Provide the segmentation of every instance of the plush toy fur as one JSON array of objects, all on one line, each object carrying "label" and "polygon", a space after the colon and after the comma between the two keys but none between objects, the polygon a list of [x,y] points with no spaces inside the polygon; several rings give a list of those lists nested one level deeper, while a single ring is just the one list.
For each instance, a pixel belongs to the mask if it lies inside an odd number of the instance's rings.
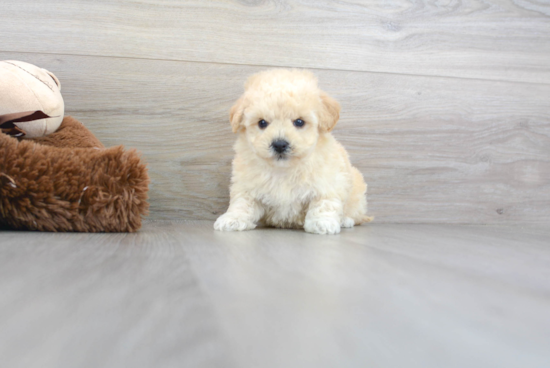
[{"label": "plush toy fur", "polygon": [[148,211],[147,194],[149,180],[146,167],[135,150],[125,151],[123,146],[106,148],[80,123],[75,118],[65,117],[59,129],[54,133],[42,138],[22,140],[0,133],[0,224],[15,229],[50,231],[109,232],[135,232],[141,227],[141,217]]}]

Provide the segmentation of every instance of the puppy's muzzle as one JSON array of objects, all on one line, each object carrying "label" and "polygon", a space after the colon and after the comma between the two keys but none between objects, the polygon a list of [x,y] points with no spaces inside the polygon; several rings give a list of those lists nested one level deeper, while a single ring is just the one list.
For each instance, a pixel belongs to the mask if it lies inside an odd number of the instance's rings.
[{"label": "puppy's muzzle", "polygon": [[285,153],[289,148],[289,142],[283,139],[279,139],[274,141],[273,141],[271,145],[272,148],[276,153],[281,154]]}]

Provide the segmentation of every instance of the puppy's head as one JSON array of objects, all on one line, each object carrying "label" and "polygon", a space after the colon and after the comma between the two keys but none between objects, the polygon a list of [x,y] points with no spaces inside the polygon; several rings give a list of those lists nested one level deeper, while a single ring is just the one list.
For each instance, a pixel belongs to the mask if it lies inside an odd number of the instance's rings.
[{"label": "puppy's head", "polygon": [[338,102],[319,89],[314,75],[308,71],[275,69],[261,72],[250,77],[245,84],[245,92],[230,110],[230,120],[233,131],[245,134],[248,142],[255,154],[267,160],[282,163],[303,158],[313,151],[320,135],[331,131],[339,118],[340,106]]}]

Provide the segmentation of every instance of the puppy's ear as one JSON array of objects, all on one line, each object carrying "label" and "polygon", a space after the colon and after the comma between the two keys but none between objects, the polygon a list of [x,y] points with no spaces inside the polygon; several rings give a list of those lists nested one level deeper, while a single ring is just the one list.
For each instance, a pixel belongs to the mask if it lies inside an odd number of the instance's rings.
[{"label": "puppy's ear", "polygon": [[245,105],[244,100],[244,96],[241,96],[231,108],[230,111],[230,122],[232,129],[233,133],[236,133],[241,127],[242,120],[243,118]]},{"label": "puppy's ear", "polygon": [[336,100],[325,93],[321,91],[320,95],[322,106],[319,118],[319,124],[320,128],[326,131],[330,132],[334,127],[339,119],[340,109],[340,104]]},{"label": "puppy's ear", "polygon": [[334,99],[322,91],[320,94],[322,105],[319,118],[319,127],[324,130],[329,132],[333,129],[337,122],[339,118],[340,110],[340,104]]}]

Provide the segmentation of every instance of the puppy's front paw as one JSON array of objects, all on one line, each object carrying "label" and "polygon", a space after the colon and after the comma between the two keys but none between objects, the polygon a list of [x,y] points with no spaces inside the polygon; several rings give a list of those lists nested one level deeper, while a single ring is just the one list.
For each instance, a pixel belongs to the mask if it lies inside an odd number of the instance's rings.
[{"label": "puppy's front paw", "polygon": [[339,221],[333,218],[321,218],[319,219],[306,219],[304,226],[304,231],[317,234],[336,234],[340,233],[340,225]]},{"label": "puppy's front paw", "polygon": [[253,223],[245,220],[233,214],[226,213],[219,217],[216,221],[214,225],[214,229],[220,231],[241,231],[254,229],[257,226]]}]

